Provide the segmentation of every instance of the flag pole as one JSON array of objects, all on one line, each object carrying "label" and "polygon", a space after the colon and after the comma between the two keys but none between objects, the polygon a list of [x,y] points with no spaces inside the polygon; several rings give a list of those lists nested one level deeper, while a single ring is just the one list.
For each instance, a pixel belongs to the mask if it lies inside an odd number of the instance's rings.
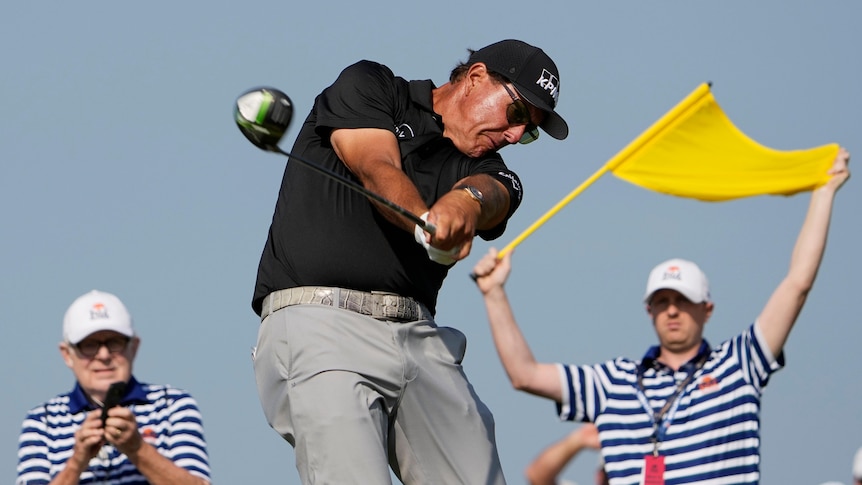
[{"label": "flag pole", "polygon": [[699,106],[699,102],[710,93],[711,83],[702,83],[693,91],[646,130],[613,157],[601,168],[571,192],[543,215],[506,246],[499,251],[497,256],[498,260],[518,245],[605,173],[617,167],[664,131],[676,121],[682,119],[695,107]]}]

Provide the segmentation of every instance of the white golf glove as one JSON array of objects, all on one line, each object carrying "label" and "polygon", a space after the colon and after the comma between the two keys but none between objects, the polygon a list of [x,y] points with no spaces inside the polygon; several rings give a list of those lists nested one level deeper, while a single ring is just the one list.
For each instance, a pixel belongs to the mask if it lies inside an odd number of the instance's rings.
[{"label": "white golf glove", "polygon": [[[457,261],[457,256],[460,251],[460,247],[455,247],[447,251],[436,248],[430,245],[426,240],[426,234],[423,228],[416,223],[414,231],[415,240],[426,249],[430,260],[442,265],[451,265]],[[428,211],[420,216],[422,220],[427,222]]]}]

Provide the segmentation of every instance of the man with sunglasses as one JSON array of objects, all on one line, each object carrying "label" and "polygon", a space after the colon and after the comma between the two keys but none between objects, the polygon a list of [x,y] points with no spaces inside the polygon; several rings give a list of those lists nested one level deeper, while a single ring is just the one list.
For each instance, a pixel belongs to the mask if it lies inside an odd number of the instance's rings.
[{"label": "man with sunglasses", "polygon": [[[65,314],[63,322],[63,340],[59,346],[61,356],[76,378],[75,388],[29,411],[23,423],[19,441],[17,485],[53,484],[204,485],[210,482],[208,459],[201,418],[196,402],[187,392],[169,386],[146,384],[137,381],[132,374],[132,365],[140,344],[127,308],[114,294],[93,290],[75,300]],[[113,383],[121,391],[115,396],[108,396]]]},{"label": "man with sunglasses", "polygon": [[262,318],[253,362],[261,403],[269,424],[295,448],[296,465],[303,483],[390,483],[390,468],[403,483],[504,484],[495,442],[493,416],[475,394],[460,365],[466,347],[465,335],[453,328],[438,326],[434,319],[438,292],[452,264],[468,255],[475,234],[487,240],[499,237],[522,199],[520,179],[504,163],[498,151],[508,145],[534,141],[540,129],[558,140],[568,135],[567,123],[554,111],[561,88],[557,66],[543,50],[521,41],[505,40],[471,52],[468,60],[455,67],[446,83],[438,87],[430,80],[404,80],[382,64],[365,60],[349,66],[317,98],[290,152],[354,181],[435,225],[433,233],[300,164],[287,163],[259,268],[251,307]]}]

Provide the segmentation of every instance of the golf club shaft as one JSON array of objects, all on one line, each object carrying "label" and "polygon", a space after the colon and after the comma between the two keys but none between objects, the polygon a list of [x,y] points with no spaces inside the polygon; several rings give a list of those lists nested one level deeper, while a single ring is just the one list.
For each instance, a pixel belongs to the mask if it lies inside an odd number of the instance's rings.
[{"label": "golf club shaft", "polygon": [[340,183],[350,189],[360,193],[399,214],[418,225],[427,232],[433,235],[436,229],[434,225],[423,220],[418,216],[398,205],[367,189],[361,185],[341,175],[331,171],[317,164],[287,152],[272,144],[269,149],[298,161],[304,165],[331,179]]}]

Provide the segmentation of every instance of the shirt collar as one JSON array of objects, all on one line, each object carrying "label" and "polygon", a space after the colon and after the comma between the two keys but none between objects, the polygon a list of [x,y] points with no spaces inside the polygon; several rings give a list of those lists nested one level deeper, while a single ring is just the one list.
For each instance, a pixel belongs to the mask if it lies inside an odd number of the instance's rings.
[{"label": "shirt collar", "polygon": [[432,92],[436,87],[431,80],[414,80],[409,82],[408,87],[411,102],[428,115],[433,121],[433,126],[437,128],[432,130],[442,135],[443,129],[443,121],[441,116],[434,111],[433,106],[433,96]]},{"label": "shirt collar", "polygon": [[431,80],[414,80],[409,82],[409,94],[412,101],[425,110],[433,113],[433,103],[432,90],[436,87]]},{"label": "shirt collar", "polygon": [[[86,410],[100,409],[91,403],[83,389],[77,381],[74,388],[69,395],[69,409],[71,414],[76,414]],[[126,393],[121,399],[120,404],[125,405],[137,403],[142,403],[147,401],[147,394],[142,384],[140,383],[132,376],[129,380]]]},{"label": "shirt collar", "polygon": [[[652,368],[657,370],[666,366],[657,360],[661,351],[660,346],[656,345],[649,348],[642,359],[639,365],[639,371],[644,372],[649,369]],[[689,372],[695,368],[699,360],[709,353],[711,348],[705,339],[702,341],[697,354],[679,369],[683,371]]]}]

